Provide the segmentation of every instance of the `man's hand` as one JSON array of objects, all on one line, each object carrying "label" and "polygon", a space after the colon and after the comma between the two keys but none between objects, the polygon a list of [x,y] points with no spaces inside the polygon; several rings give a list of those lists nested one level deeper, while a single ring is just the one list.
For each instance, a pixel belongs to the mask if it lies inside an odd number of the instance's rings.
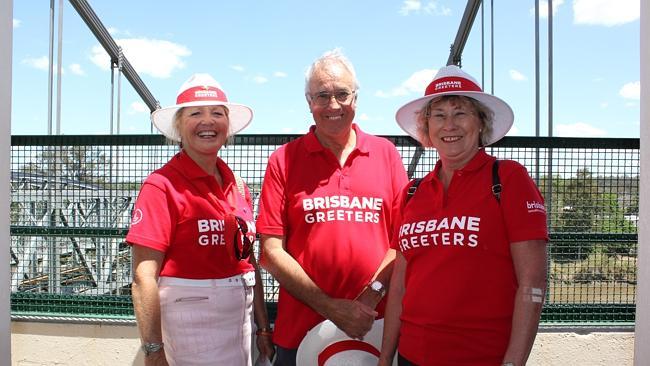
[{"label": "man's hand", "polygon": [[331,304],[329,304],[326,316],[331,321],[340,329],[350,337],[356,339],[362,339],[372,327],[375,318],[378,314],[373,308],[357,300],[337,299],[332,299]]}]

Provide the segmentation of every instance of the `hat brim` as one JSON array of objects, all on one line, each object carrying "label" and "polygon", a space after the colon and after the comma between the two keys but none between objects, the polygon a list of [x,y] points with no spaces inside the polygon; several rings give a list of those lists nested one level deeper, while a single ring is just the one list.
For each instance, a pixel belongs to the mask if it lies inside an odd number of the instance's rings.
[{"label": "hat brim", "polygon": [[303,339],[297,351],[296,362],[296,366],[316,366],[357,365],[361,366],[368,365],[376,365],[381,347],[384,319],[378,319],[374,323],[370,331],[364,336],[363,341],[353,339],[349,337],[334,324],[328,320],[323,321],[310,330]]},{"label": "hat brim", "polygon": [[465,96],[479,101],[493,112],[494,116],[491,127],[493,132],[488,136],[484,136],[483,144],[486,146],[495,143],[505,136],[512,126],[514,121],[514,114],[510,106],[504,101],[497,97],[487,93],[470,91],[462,92],[453,91],[449,92],[438,93],[416,99],[402,106],[396,113],[396,119],[398,124],[405,132],[422,144],[421,138],[418,134],[418,128],[417,121],[418,113],[426,104],[429,100],[447,95],[452,95]]},{"label": "hat brim", "polygon": [[169,139],[178,142],[181,140],[177,130],[173,125],[173,119],[176,113],[180,108],[200,106],[209,106],[222,105],[228,108],[229,124],[228,136],[232,136],[241,131],[251,123],[253,116],[252,109],[247,106],[240,104],[216,101],[199,101],[195,102],[190,102],[155,110],[151,115],[151,121],[158,130]]}]

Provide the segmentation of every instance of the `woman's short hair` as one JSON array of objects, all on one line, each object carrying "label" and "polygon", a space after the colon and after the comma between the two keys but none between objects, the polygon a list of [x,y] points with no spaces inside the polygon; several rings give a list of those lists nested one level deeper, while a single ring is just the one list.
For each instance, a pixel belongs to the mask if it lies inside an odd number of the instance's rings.
[{"label": "woman's short hair", "polygon": [[417,112],[417,128],[419,140],[423,147],[432,147],[432,143],[429,136],[428,122],[431,112],[431,106],[439,102],[443,102],[447,101],[454,105],[461,103],[469,103],[475,110],[481,122],[481,131],[479,135],[479,145],[480,147],[484,146],[484,136],[490,136],[492,131],[492,124],[494,116],[493,111],[477,100],[469,97],[458,95],[447,95],[431,99],[424,107]]}]

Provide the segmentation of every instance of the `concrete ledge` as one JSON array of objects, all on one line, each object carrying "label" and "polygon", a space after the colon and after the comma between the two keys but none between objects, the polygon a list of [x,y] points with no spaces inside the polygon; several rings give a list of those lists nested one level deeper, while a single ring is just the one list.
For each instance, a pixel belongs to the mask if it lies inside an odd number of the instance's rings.
[{"label": "concrete ledge", "polygon": [[[134,324],[122,325],[11,321],[11,349],[13,366],[27,366],[46,365],[73,366],[88,365],[97,366],[130,365],[139,366],[144,365],[137,328]],[[634,339],[633,327],[591,327],[543,326],[538,334],[528,365],[538,366],[559,365],[586,366],[633,365]]]}]

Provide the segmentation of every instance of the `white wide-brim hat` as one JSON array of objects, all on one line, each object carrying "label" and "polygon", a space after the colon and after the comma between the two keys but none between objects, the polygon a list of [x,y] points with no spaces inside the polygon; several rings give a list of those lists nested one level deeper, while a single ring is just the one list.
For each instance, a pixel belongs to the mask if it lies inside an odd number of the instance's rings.
[{"label": "white wide-brim hat", "polygon": [[179,109],[186,107],[222,105],[228,108],[229,125],[228,136],[231,136],[239,132],[249,125],[253,117],[253,113],[251,108],[241,104],[229,103],[225,93],[218,82],[208,74],[202,74],[198,73],[191,76],[180,88],[177,96],[176,105],[171,106],[156,110],[152,112],[151,117],[152,122],[159,131],[168,138],[175,141],[180,141],[180,136],[177,129],[174,125],[174,116]]},{"label": "white wide-brim hat", "polygon": [[351,365],[358,366],[377,365],[380,353],[382,338],[384,320],[380,319],[375,321],[370,331],[363,337],[363,341],[350,338],[333,323],[328,320],[323,321],[310,330],[303,339],[297,351],[296,362],[296,366],[328,366]]},{"label": "white wide-brim hat", "polygon": [[484,93],[476,80],[457,66],[450,65],[440,69],[426,89],[424,97],[416,99],[402,106],[396,113],[396,119],[399,126],[412,137],[422,143],[421,138],[418,133],[418,114],[431,99],[447,95],[457,95],[472,98],[480,102],[493,112],[492,130],[490,135],[484,135],[482,143],[486,146],[492,144],[504,137],[513,125],[514,119],[514,114],[511,108],[505,101],[488,93]]}]

